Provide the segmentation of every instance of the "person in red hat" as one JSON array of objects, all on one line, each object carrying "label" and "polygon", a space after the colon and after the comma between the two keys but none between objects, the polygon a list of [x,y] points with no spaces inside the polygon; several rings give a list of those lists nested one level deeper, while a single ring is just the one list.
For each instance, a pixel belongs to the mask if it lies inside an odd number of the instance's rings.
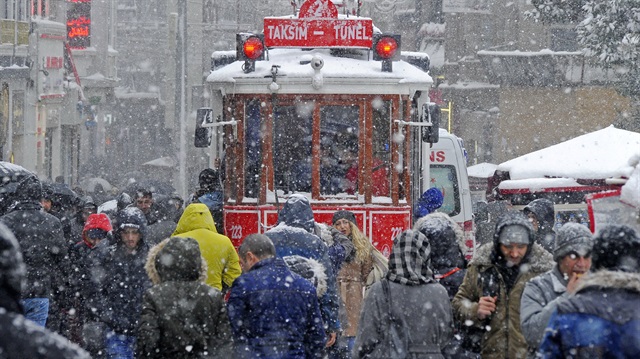
[{"label": "person in red hat", "polygon": [[[112,230],[112,225],[108,216],[102,212],[98,214],[90,214],[87,219],[82,232],[82,239],[70,248],[69,253],[71,267],[68,280],[68,291],[66,296],[66,312],[69,313],[67,335],[71,340],[79,344],[89,351],[94,355],[102,346],[102,340],[94,337],[91,333],[95,332],[97,318],[92,318],[91,309],[93,301],[92,287],[90,283],[94,261],[93,252],[100,243],[111,236]],[[101,343],[93,346],[92,343]]]}]

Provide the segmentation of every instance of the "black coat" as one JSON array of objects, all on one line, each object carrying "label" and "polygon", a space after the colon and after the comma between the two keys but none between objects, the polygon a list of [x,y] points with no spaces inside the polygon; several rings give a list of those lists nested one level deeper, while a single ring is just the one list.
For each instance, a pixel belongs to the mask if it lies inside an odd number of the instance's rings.
[{"label": "black coat", "polygon": [[144,293],[142,312],[137,337],[137,358],[169,358],[176,359],[203,358],[230,358],[232,348],[231,329],[222,294],[218,289],[209,286],[204,283],[207,271],[206,265],[200,254],[198,242],[193,239],[175,237],[170,240],[166,240],[151,249],[147,261],[146,270],[154,285]]},{"label": "black coat", "polygon": [[467,262],[464,256],[466,249],[464,234],[459,225],[446,214],[437,212],[434,212],[419,219],[414,225],[414,230],[418,230],[428,238],[431,246],[431,264],[436,278],[447,290],[450,299],[453,299],[464,278],[466,270]]},{"label": "black coat", "polygon": [[106,323],[109,328],[119,334],[134,335],[139,319],[142,307],[142,298],[145,291],[151,284],[144,268],[145,263],[149,249],[142,238],[137,249],[132,255],[128,253],[122,241],[118,239],[116,243],[111,245],[106,241],[101,242],[96,248],[96,259],[97,263],[92,266],[92,279],[98,288],[96,295],[99,299],[97,303],[98,313],[102,322]]},{"label": "black coat", "polygon": [[67,254],[67,244],[64,236],[61,222],[54,216],[42,211],[40,204],[34,201],[25,201],[15,205],[11,211],[0,218],[14,234],[20,245],[27,272],[26,284],[22,294],[23,298],[49,298],[52,293],[52,279],[57,278],[65,278],[67,270],[67,262],[65,258]]},{"label": "black coat", "polygon": [[90,358],[89,354],[85,352],[76,345],[71,343],[66,339],[26,319],[22,314],[22,308],[19,301],[26,271],[18,245],[17,241],[5,226],[0,224],[0,358],[4,359],[17,358]]}]

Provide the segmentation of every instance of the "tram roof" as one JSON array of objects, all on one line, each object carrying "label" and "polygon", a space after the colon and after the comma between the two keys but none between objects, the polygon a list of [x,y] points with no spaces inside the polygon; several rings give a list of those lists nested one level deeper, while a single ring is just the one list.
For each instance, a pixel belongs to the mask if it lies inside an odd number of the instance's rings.
[{"label": "tram roof", "polygon": [[[268,51],[264,61],[255,61],[255,71],[246,74],[242,69],[245,61],[237,61],[211,72],[207,78],[207,82],[229,93],[242,94],[271,93],[269,86],[272,82],[271,70],[274,65],[278,66],[277,82],[279,86],[277,94],[407,94],[412,95],[417,91],[428,91],[433,81],[429,73],[403,60],[393,62],[393,72],[382,72],[381,61],[371,61],[372,54],[365,50],[350,50],[350,57],[334,56],[329,49],[318,49],[306,50],[291,48],[275,48]],[[318,71],[313,69],[309,62],[316,56],[323,58],[324,66]]]}]

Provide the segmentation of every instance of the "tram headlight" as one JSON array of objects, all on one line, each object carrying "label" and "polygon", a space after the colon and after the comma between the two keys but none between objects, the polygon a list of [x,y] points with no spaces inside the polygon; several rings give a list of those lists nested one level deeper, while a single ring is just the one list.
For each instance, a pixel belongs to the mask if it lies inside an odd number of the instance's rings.
[{"label": "tram headlight", "polygon": [[372,47],[373,53],[373,60],[378,61],[382,61],[382,72],[392,72],[392,67],[391,62],[400,60],[401,50],[401,36],[392,34],[374,34]]},{"label": "tram headlight", "polygon": [[255,61],[264,60],[265,47],[264,42],[264,37],[262,34],[242,33],[238,33],[236,36],[236,59],[245,61],[244,71],[247,73],[255,70]]}]

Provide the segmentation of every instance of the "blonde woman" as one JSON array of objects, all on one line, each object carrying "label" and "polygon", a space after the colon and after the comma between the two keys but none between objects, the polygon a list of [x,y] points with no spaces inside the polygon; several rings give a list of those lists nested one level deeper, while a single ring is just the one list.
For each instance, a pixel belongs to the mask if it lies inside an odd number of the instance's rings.
[{"label": "blonde woman", "polygon": [[[341,313],[341,319],[343,330],[342,336],[348,349],[348,353],[351,353],[358,327],[358,323],[363,302],[364,290],[367,283],[367,277],[372,272],[373,266],[373,258],[372,256],[374,249],[370,241],[359,229],[356,224],[355,215],[349,211],[340,210],[334,213],[332,223],[335,228],[350,239],[356,249],[351,256],[346,259],[337,277],[342,304],[343,313]],[[340,358],[351,357],[347,353],[346,356],[340,356]]]}]

